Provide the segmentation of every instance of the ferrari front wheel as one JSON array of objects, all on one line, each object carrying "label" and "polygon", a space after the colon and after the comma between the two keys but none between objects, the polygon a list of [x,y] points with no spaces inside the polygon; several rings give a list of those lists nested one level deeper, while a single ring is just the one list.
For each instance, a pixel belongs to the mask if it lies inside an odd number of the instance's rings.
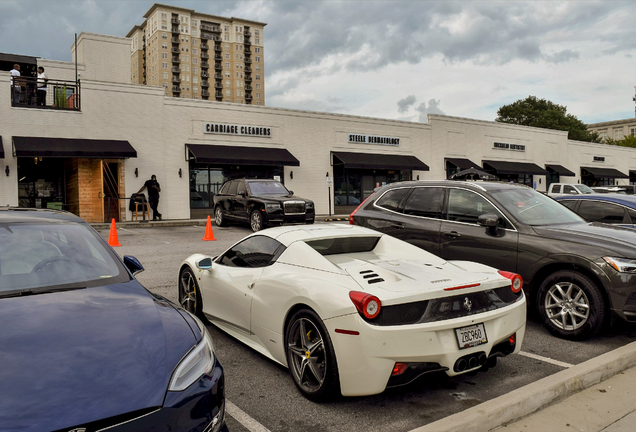
[{"label": "ferrari front wheel", "polygon": [[203,310],[201,297],[197,281],[193,272],[189,267],[183,270],[179,279],[179,288],[178,297],[179,303],[184,309],[200,318],[200,319],[205,320],[202,310]]},{"label": "ferrari front wheel", "polygon": [[304,309],[295,313],[287,326],[285,337],[288,367],[295,384],[301,393],[308,399],[316,402],[325,400],[339,390],[339,377],[334,349],[327,331],[323,323],[316,313],[308,309]]}]

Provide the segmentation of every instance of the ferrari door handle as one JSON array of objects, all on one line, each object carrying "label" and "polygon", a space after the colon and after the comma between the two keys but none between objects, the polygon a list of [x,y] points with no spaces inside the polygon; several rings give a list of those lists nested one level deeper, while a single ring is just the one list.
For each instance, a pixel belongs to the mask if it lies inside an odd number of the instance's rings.
[{"label": "ferrari door handle", "polygon": [[455,231],[450,231],[452,232],[443,232],[444,235],[448,237],[455,238],[457,238],[461,236],[462,235]]},{"label": "ferrari door handle", "polygon": [[248,284],[247,285],[247,286],[250,290],[253,289],[254,285],[254,283],[250,283]]},{"label": "ferrari door handle", "polygon": [[392,228],[399,229],[403,229],[404,227],[404,225],[400,223],[393,223],[390,225]]}]

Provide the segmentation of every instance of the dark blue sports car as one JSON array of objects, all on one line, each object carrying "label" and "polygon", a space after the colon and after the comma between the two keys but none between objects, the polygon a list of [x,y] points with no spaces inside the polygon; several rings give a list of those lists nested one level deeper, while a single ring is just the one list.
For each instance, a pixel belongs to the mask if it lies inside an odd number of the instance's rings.
[{"label": "dark blue sports car", "polygon": [[226,428],[224,420],[225,406],[223,370],[215,356],[212,341],[205,327],[197,318],[165,299],[146,290],[132,275],[144,269],[134,257],[125,257],[123,262],[94,230],[80,219],[66,212],[5,208],[0,211],[0,431],[185,431],[218,431]]},{"label": "dark blue sports car", "polygon": [[636,195],[614,194],[591,194],[587,195],[577,195],[558,197],[553,198],[558,201],[578,214],[585,219],[592,222],[599,222],[631,228],[636,228]]}]

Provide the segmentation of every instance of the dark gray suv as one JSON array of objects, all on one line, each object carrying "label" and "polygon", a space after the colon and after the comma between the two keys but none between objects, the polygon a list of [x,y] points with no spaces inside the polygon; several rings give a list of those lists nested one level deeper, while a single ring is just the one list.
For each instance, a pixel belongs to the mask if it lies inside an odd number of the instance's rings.
[{"label": "dark gray suv", "polygon": [[636,231],[597,223],[589,223],[551,198],[525,186],[492,182],[419,181],[390,184],[377,190],[350,215],[350,222],[389,234],[418,246],[445,259],[475,261],[503,270],[519,273],[523,278],[525,291],[538,310],[545,326],[556,336],[575,340],[587,338],[599,331],[612,315],[636,323]]}]

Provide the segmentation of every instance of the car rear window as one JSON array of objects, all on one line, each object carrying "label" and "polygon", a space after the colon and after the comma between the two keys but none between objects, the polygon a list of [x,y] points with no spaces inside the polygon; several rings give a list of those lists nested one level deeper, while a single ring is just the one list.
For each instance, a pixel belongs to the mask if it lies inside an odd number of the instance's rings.
[{"label": "car rear window", "polygon": [[307,244],[322,255],[328,255],[352,253],[369,252],[373,250],[377,244],[380,238],[379,236],[373,236],[371,237],[340,237],[318,240],[306,241]]}]

